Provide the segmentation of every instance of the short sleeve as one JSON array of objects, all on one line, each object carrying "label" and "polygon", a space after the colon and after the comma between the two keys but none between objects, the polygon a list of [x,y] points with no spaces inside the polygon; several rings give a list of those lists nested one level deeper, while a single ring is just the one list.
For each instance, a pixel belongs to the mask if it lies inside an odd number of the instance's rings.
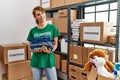
[{"label": "short sleeve", "polygon": [[30,30],[28,34],[27,40],[30,41],[33,37],[32,30]]},{"label": "short sleeve", "polygon": [[54,29],[53,38],[60,36],[60,33],[57,27],[57,26],[54,25]]}]

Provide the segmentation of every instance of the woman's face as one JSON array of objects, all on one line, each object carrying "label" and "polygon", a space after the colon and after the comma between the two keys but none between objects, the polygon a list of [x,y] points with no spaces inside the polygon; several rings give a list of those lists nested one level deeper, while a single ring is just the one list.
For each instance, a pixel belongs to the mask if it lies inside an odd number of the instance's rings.
[{"label": "woman's face", "polygon": [[35,19],[39,22],[37,23],[42,23],[46,21],[46,16],[45,12],[42,12],[38,10],[36,10],[35,15]]}]

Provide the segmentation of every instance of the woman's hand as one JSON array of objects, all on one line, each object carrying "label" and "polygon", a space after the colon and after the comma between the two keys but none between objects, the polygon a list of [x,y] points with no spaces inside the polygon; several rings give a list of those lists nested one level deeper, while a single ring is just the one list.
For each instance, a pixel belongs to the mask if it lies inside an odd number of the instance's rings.
[{"label": "woman's hand", "polygon": [[41,49],[31,50],[33,49],[29,50],[32,52],[36,52],[37,53],[43,51]]},{"label": "woman's hand", "polygon": [[41,49],[41,51],[42,51],[49,54],[51,53],[51,49],[49,48],[48,50],[47,47],[43,45]]}]

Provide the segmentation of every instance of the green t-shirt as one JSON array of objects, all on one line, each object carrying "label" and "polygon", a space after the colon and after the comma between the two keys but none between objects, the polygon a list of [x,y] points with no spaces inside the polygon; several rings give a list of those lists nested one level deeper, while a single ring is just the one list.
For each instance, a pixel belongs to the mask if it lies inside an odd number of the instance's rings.
[{"label": "green t-shirt", "polygon": [[[34,53],[34,51],[32,57],[31,62],[31,66],[34,67],[41,68],[52,67],[56,66],[56,62],[54,56],[54,52],[53,51],[49,54],[42,52],[38,53]],[[43,36],[49,36],[53,41],[54,38],[59,36],[60,34],[59,30],[58,29],[55,25],[50,24],[46,24],[48,25],[44,28],[42,29],[37,28],[37,26],[31,29],[28,35],[27,40],[29,41],[33,38]]]}]

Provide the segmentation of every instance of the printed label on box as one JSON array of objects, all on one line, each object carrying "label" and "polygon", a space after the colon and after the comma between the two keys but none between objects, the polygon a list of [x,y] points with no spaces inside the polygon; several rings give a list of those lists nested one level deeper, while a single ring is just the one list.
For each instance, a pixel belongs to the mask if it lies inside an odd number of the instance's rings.
[{"label": "printed label on box", "polygon": [[78,59],[78,55],[76,54],[74,54],[73,57],[74,59]]},{"label": "printed label on box", "polygon": [[15,50],[8,50],[8,62],[10,62],[20,60],[24,60],[25,58],[25,56],[24,49],[17,49]]},{"label": "printed label on box", "polygon": [[83,40],[87,40],[100,41],[100,27],[98,26],[91,27],[87,26],[86,28],[86,25],[83,29]]},{"label": "printed label on box", "polygon": [[42,6],[43,8],[47,8],[50,7],[50,0],[42,0]]}]

